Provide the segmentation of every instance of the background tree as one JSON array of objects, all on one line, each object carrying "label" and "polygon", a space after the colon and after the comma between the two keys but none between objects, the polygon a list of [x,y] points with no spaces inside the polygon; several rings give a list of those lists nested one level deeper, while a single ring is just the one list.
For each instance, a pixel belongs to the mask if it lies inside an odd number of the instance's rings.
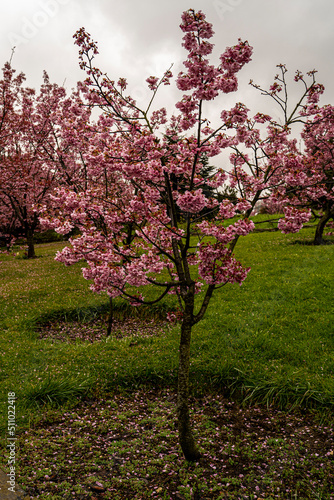
[{"label": "background tree", "polygon": [[50,116],[58,111],[60,100],[65,96],[65,90],[54,84],[50,84],[48,75],[44,72],[44,80],[38,96],[34,89],[23,87],[24,75],[14,76],[15,72],[8,62],[3,69],[3,78],[0,84],[2,90],[0,106],[1,125],[0,178],[0,226],[9,226],[12,233],[21,229],[26,238],[28,247],[27,257],[31,258],[35,256],[34,239],[34,232],[39,226],[39,219],[34,207],[47,199],[57,181],[56,171],[50,167],[45,160],[45,144],[51,141],[52,129],[50,122]]},{"label": "background tree", "polygon": [[280,228],[285,232],[290,232],[294,228],[290,220],[294,210],[308,210],[318,220],[314,240],[315,246],[325,243],[323,239],[323,232],[326,225],[334,216],[334,151],[333,147],[334,127],[334,108],[329,105],[321,107],[316,106],[312,103],[310,107],[311,117],[306,121],[301,135],[304,141],[304,151],[293,156],[289,161],[284,179],[284,190],[280,189],[277,194],[278,198],[285,197],[287,206],[285,219],[280,222]]},{"label": "background tree", "polygon": [[[22,73],[17,76],[8,61],[2,69],[3,77],[0,81],[0,156],[0,162],[4,157],[7,149],[10,143],[14,128],[17,124],[15,122],[15,110],[18,105],[19,96],[25,78]],[[7,199],[0,198],[0,231],[8,243],[18,229],[17,218],[15,211],[13,212]],[[1,182],[0,184],[0,197],[1,195]]]},{"label": "background tree", "polygon": [[[253,208],[257,205],[268,207],[267,212],[271,212],[275,209],[285,213],[287,217],[279,221],[278,228],[288,231],[298,231],[310,217],[309,204],[305,201],[308,197],[308,185],[300,183],[297,191],[297,177],[302,169],[300,161],[304,157],[299,151],[297,145],[297,139],[292,137],[293,126],[298,123],[304,123],[306,128],[313,113],[320,96],[325,88],[315,81],[315,71],[309,72],[306,79],[298,70],[295,76],[295,81],[303,83],[303,89],[299,98],[292,108],[288,108],[288,88],[286,80],[287,68],[283,65],[278,65],[280,72],[275,77],[274,82],[267,91],[251,81],[251,85],[277,102],[282,111],[280,122],[275,121],[268,115],[257,113],[252,119],[248,115],[248,109],[239,103],[236,107],[224,116],[231,129],[235,129],[236,134],[231,147],[233,151],[230,157],[232,168],[229,173],[230,184],[239,194],[250,202]],[[309,170],[308,180],[313,175],[313,199],[318,198],[314,189],[316,183],[320,189],[319,177],[316,173],[316,168],[314,164]],[[292,197],[296,200],[292,208]],[[310,168],[313,162],[309,162]],[[297,210],[297,200],[299,204]]]},{"label": "background tree", "polygon": [[[48,75],[44,73],[43,83],[38,94],[34,89],[23,88],[24,74],[14,79],[14,70],[7,64],[2,84],[4,89],[2,103],[2,137],[7,138],[2,141],[0,172],[0,226],[14,236],[20,231],[27,239],[29,257],[35,257],[34,234],[40,227],[37,209],[42,206],[51,210],[51,206],[55,209],[54,201],[51,197],[55,187],[69,186],[77,192],[88,189],[88,181],[85,160],[85,153],[93,148],[92,136],[94,141],[101,140],[101,135],[93,134],[94,125],[91,121],[91,109],[83,101],[79,88],[67,97],[64,87],[50,83]],[[106,183],[106,177],[102,175],[102,183]],[[94,178],[96,182],[101,182],[101,179]]]}]

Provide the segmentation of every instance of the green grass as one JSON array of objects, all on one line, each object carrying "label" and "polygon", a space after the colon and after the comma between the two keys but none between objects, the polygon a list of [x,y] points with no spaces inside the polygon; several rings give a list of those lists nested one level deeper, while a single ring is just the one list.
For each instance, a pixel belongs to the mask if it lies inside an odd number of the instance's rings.
[{"label": "green grass", "polygon": [[[334,245],[315,247],[308,244],[312,239],[313,230],[307,229],[296,235],[283,235],[279,233],[252,234],[238,242],[235,255],[246,266],[252,268],[243,286],[228,285],[215,293],[204,320],[194,327],[191,358],[191,390],[198,399],[216,390],[232,399],[282,409],[313,408],[319,421],[329,419],[334,405],[334,351],[333,308],[334,276],[333,269]],[[83,341],[63,342],[39,338],[39,329],[49,322],[64,321],[91,324],[108,313],[107,296],[92,293],[81,274],[82,264],[66,267],[54,260],[55,252],[63,247],[63,242],[38,245],[36,260],[22,259],[22,251],[16,256],[0,255],[0,387],[2,432],[6,427],[7,395],[10,390],[16,393],[17,433],[36,428],[52,408],[71,408],[82,399],[102,398],[121,389],[128,391],[151,387],[166,390],[175,387],[177,377],[179,325],[169,326],[155,335],[112,337],[93,342]],[[151,317],[160,318],[175,304],[173,296],[154,308],[132,308],[121,301],[115,301],[115,315],[120,319],[132,315],[142,322]],[[228,481],[238,491],[238,479],[231,476]],[[291,498],[312,498],[312,493],[305,497],[291,493]],[[154,291],[148,290],[148,296],[153,297]],[[297,484],[295,491],[303,491]]]},{"label": "green grass", "polygon": [[[237,249],[237,255],[244,264],[250,266],[251,270],[244,284],[239,288],[228,286],[221,293],[214,296],[209,313],[195,331],[193,349],[197,375],[203,370],[203,379],[210,377],[223,380],[226,376],[226,367],[230,367],[231,374],[237,370],[235,377],[245,379],[245,385],[251,389],[253,396],[262,399],[267,392],[269,401],[276,400],[283,406],[289,402],[315,399],[333,405],[334,385],[332,376],[334,368],[334,333],[333,329],[334,309],[332,304],[333,290],[333,246],[317,247],[293,243],[297,239],[303,241],[300,235],[284,236],[278,233],[268,234],[246,237]],[[309,233],[305,230],[305,244]],[[204,338],[202,332],[211,332]]]},{"label": "green grass", "polygon": [[[309,229],[297,235],[283,235],[279,233],[252,234],[238,243],[236,254],[243,264],[252,268],[243,286],[229,285],[215,293],[204,320],[194,327],[192,350],[191,381],[193,389],[198,392],[212,386],[224,388],[228,393],[268,403],[276,402],[281,408],[296,404],[334,406],[334,384],[332,375],[334,370],[333,291],[333,245],[316,247],[305,244],[313,237]],[[176,382],[179,326],[167,329],[162,337],[138,338],[134,347],[130,338],[121,339],[111,338],[96,343],[78,342],[74,344],[38,340],[36,325],[55,319],[89,321],[108,312],[107,296],[90,293],[88,282],[81,277],[81,263],[68,268],[53,260],[55,252],[64,243],[51,243],[38,246],[38,259],[28,261],[19,257],[1,256],[1,297],[0,301],[1,349],[1,395],[4,402],[8,390],[15,391],[21,403],[51,374],[61,385],[64,380],[80,378],[81,383],[87,388],[91,379],[91,390],[109,389],[121,385],[126,387],[150,383],[166,385]],[[116,314],[151,314],[150,309],[130,308],[116,301]],[[154,313],[162,315],[174,302],[170,297],[166,303],[155,308]]]}]

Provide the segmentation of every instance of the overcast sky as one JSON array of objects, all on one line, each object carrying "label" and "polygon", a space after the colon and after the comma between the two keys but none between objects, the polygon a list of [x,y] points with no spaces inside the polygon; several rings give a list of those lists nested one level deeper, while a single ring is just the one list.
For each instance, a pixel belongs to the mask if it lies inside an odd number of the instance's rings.
[{"label": "overcast sky", "polygon": [[[150,75],[159,76],[174,62],[173,73],[177,74],[187,53],[181,46],[182,33],[179,27],[182,11],[192,8],[204,11],[216,34],[212,40],[215,45],[215,63],[226,46],[234,45],[239,37],[248,41],[254,48],[252,60],[239,74],[239,93],[227,97],[222,107],[231,107],[235,101],[243,101],[250,107],[269,112],[274,116],[277,111],[267,98],[259,96],[248,84],[250,78],[262,85],[269,85],[277,71],[276,64],[287,63],[291,80],[296,69],[307,71],[316,68],[318,72],[317,79],[327,87],[322,103],[334,103],[334,69],[333,64],[334,42],[334,0],[170,0],[166,1],[150,0],[12,0],[8,2],[2,2],[0,44],[2,66],[10,57],[12,46],[16,46],[12,64],[15,69],[25,72],[29,86],[40,86],[43,69],[48,72],[52,81],[65,85],[68,90],[74,87],[77,81],[84,78],[84,74],[78,67],[78,52],[72,37],[76,30],[83,26],[90,32],[94,40],[98,41],[100,52],[96,64],[113,79],[123,76],[129,80],[129,89],[141,104],[150,96],[144,80]],[[172,89],[165,88],[162,98],[167,106],[171,105],[175,96]],[[298,85],[292,83],[291,100],[298,95]]]}]

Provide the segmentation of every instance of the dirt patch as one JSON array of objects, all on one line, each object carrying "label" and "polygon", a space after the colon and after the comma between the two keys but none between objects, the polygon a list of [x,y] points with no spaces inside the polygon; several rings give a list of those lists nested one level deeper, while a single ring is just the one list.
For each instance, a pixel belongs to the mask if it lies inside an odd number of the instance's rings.
[{"label": "dirt patch", "polygon": [[[107,321],[103,319],[98,319],[90,322],[66,321],[62,321],[58,320],[55,322],[46,323],[38,327],[39,339],[52,339],[53,341],[73,343],[79,341],[87,341],[92,343],[103,340],[107,337]],[[161,333],[168,327],[169,323],[164,320],[135,318],[126,318],[121,320],[115,319],[112,326],[111,337],[119,339],[129,336],[140,336],[141,338],[156,335]]]}]

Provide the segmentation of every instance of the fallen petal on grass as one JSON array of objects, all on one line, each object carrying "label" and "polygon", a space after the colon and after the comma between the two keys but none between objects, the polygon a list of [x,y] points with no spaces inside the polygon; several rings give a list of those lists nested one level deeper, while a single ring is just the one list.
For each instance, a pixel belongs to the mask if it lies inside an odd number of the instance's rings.
[{"label": "fallen petal on grass", "polygon": [[174,499],[181,498],[215,500],[256,498],[301,499],[333,499],[334,469],[333,453],[334,447],[333,425],[320,425],[312,413],[298,411],[291,413],[258,406],[243,407],[218,393],[190,399],[195,434],[204,451],[203,456],[195,465],[185,462],[179,449],[175,419],[175,392],[169,389],[143,390],[114,393],[98,400],[85,400],[73,409],[45,411],[41,419],[17,438],[20,451],[19,477],[30,498],[64,498],[89,499],[98,498],[118,500],[133,499]]}]

